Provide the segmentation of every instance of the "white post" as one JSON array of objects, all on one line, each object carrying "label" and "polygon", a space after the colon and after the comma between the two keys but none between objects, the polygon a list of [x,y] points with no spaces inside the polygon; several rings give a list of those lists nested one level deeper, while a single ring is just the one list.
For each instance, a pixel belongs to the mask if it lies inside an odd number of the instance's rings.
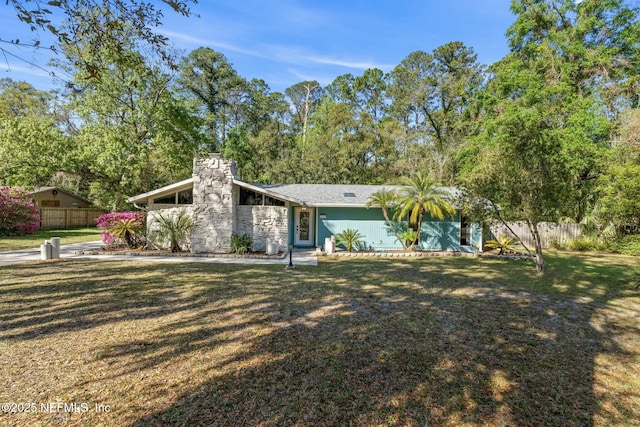
[{"label": "white post", "polygon": [[51,243],[52,249],[51,258],[54,259],[59,259],[60,257],[60,238],[58,237],[52,237],[50,241]]},{"label": "white post", "polygon": [[41,260],[47,260],[51,259],[52,250],[52,246],[50,242],[51,241],[46,240],[45,243],[40,246],[41,252]]},{"label": "white post", "polygon": [[335,251],[335,245],[334,241],[331,237],[327,237],[326,239],[325,237],[325,251],[327,255],[333,254]]}]

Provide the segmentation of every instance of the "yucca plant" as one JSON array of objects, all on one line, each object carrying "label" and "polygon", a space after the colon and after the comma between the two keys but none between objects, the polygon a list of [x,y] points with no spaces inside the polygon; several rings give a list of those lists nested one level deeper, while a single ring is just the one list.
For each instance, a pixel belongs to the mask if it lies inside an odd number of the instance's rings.
[{"label": "yucca plant", "polygon": [[156,229],[154,233],[154,240],[161,245],[168,240],[171,252],[178,252],[182,251],[182,246],[189,238],[194,224],[192,219],[185,209],[180,209],[173,215],[170,213],[166,216],[161,213],[159,213],[156,219]]},{"label": "yucca plant", "polygon": [[364,235],[360,234],[358,230],[351,229],[347,229],[336,235],[336,243],[339,245],[343,245],[348,252],[352,252],[353,249],[358,250],[363,242],[364,244]]},{"label": "yucca plant", "polygon": [[499,255],[502,255],[506,251],[514,251],[515,249],[514,244],[516,239],[509,237],[504,236],[500,236],[496,241],[496,239],[488,240],[485,244],[486,247],[490,249],[499,249]]}]

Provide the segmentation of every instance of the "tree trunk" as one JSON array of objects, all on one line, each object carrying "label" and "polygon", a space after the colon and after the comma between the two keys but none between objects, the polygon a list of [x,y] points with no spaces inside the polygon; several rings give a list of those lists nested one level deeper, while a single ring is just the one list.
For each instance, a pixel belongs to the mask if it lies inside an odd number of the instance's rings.
[{"label": "tree trunk", "polygon": [[540,235],[537,228],[537,222],[534,222],[527,220],[527,224],[534,239],[535,253],[535,262],[537,273],[541,275],[546,275],[546,266],[544,261]]},{"label": "tree trunk", "polygon": [[387,223],[394,235],[401,244],[403,249],[404,250],[408,249],[405,243],[400,237],[395,227],[391,221],[386,208],[382,206],[382,212],[385,219]]},{"label": "tree trunk", "polygon": [[495,204],[492,203],[491,205],[494,213],[500,222],[501,223],[505,226],[524,248],[530,256],[534,256],[530,250],[527,246],[522,240],[519,235],[517,235],[506,221],[502,217],[498,208]]}]

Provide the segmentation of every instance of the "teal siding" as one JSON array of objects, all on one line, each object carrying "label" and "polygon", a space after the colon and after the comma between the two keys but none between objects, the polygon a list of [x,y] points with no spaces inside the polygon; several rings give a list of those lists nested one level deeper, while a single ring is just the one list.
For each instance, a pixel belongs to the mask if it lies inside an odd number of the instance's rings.
[{"label": "teal siding", "polygon": [[368,249],[381,249],[400,248],[401,246],[398,242],[386,223],[381,210],[376,208],[347,208],[330,207],[326,208],[318,208],[317,212],[318,228],[318,237],[317,242],[319,246],[324,246],[325,238],[338,234],[344,230],[349,229],[355,229],[365,236],[365,244]]},{"label": "teal siding", "polygon": [[[355,229],[365,236],[364,241],[367,249],[401,249],[400,244],[389,228],[380,209],[374,208],[347,208],[328,207],[317,209],[317,246],[324,246],[325,238],[338,234],[346,229]],[[460,217],[458,213],[454,218],[446,218],[442,221],[426,218],[423,223],[419,249],[432,250],[445,250],[471,252],[478,250],[474,245],[480,243],[481,227],[477,224],[472,224],[471,246],[460,246]]]}]

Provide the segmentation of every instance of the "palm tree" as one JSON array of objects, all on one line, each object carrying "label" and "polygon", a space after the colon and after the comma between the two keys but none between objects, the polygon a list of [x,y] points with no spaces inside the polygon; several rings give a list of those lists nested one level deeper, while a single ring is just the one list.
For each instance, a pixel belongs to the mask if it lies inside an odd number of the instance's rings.
[{"label": "palm tree", "polygon": [[397,228],[390,218],[389,211],[396,204],[397,196],[398,196],[396,192],[386,188],[384,188],[372,194],[371,195],[366,205],[367,208],[373,207],[380,207],[384,217],[389,227],[394,235],[401,244],[404,250],[407,248],[404,240],[400,236]]},{"label": "palm tree", "polygon": [[435,185],[435,181],[428,176],[418,172],[413,178],[402,178],[401,183],[405,186],[400,192],[398,196],[398,203],[400,208],[397,212],[396,219],[405,217],[409,214],[409,224],[415,226],[418,233],[414,245],[419,243],[421,228],[425,213],[433,217],[443,220],[445,216],[452,217],[456,214],[456,210],[446,199],[447,193],[443,190]]}]

